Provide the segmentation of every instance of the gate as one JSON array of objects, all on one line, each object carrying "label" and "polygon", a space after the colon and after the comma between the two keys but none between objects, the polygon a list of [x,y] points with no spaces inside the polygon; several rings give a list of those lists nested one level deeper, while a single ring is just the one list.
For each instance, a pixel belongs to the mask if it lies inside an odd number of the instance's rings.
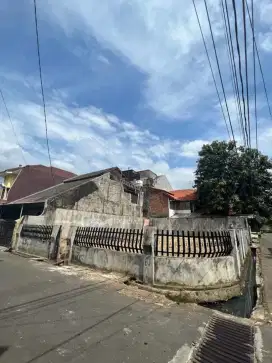
[{"label": "gate", "polygon": [[15,221],[13,220],[6,220],[0,219],[0,246],[11,247],[12,242],[12,238],[13,232],[15,225]]}]

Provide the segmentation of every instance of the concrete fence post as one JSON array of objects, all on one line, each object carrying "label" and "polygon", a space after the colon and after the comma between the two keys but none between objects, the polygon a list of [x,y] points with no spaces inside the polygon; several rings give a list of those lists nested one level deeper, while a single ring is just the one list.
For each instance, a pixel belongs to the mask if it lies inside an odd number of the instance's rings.
[{"label": "concrete fence post", "polygon": [[57,244],[57,239],[61,226],[57,225],[56,224],[53,228],[49,244],[48,257],[48,259],[55,259],[56,257],[56,251],[58,247]]},{"label": "concrete fence post", "polygon": [[68,264],[70,264],[72,260],[72,256],[74,241],[77,229],[77,226],[73,226],[71,232],[70,242],[70,246],[68,258]]},{"label": "concrete fence post", "polygon": [[238,277],[240,277],[241,271],[241,267],[240,252],[237,245],[236,232],[236,230],[232,229],[230,231],[231,240],[233,248],[232,255],[233,256],[235,261],[235,265],[237,276]]},{"label": "concrete fence post", "polygon": [[154,243],[155,239],[156,227],[145,226],[144,229],[144,233],[143,250],[144,256],[143,277],[143,282],[147,284],[149,284],[148,283],[153,285],[155,280],[154,257]]}]

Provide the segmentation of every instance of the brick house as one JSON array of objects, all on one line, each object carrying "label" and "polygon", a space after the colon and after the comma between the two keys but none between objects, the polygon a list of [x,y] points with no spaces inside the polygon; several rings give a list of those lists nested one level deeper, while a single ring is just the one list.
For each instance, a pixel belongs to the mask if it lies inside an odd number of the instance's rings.
[{"label": "brick house", "polygon": [[147,197],[149,201],[148,206],[148,213],[149,217],[165,217],[176,218],[182,216],[188,215],[195,211],[195,205],[197,198],[197,194],[195,189],[176,190],[168,192],[164,190],[155,188],[150,188]]}]

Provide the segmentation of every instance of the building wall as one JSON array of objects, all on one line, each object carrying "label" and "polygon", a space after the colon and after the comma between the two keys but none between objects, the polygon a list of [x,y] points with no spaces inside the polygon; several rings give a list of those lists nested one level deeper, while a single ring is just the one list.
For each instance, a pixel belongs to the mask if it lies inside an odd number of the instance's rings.
[{"label": "building wall", "polygon": [[59,208],[80,211],[125,216],[142,217],[142,210],[139,204],[132,203],[131,198],[131,194],[124,191],[124,187],[120,181],[115,181],[110,179],[110,175],[109,173],[93,179],[75,188],[70,190],[59,196],[47,201],[47,209],[55,209]]},{"label": "building wall", "polygon": [[168,196],[160,190],[153,189],[149,189],[149,213],[151,217],[169,217],[169,205]]},{"label": "building wall", "polygon": [[155,182],[154,187],[160,189],[167,191],[169,191],[173,190],[173,189],[169,181],[165,175],[159,175],[155,180]]}]

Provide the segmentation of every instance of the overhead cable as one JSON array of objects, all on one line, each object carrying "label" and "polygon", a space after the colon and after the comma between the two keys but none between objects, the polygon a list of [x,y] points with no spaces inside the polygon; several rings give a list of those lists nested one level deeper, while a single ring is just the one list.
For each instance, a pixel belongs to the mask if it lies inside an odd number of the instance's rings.
[{"label": "overhead cable", "polygon": [[240,49],[238,31],[237,18],[237,14],[235,0],[232,0],[232,1],[234,16],[235,31],[236,45],[238,56],[239,72],[241,88],[242,98],[243,107],[244,121],[244,126],[246,135],[247,145],[249,147],[248,129],[248,125],[246,113],[246,109],[244,92],[244,88],[242,72],[241,59]]},{"label": "overhead cable", "polygon": [[[221,7],[223,20],[224,24],[225,36],[228,54],[230,70],[232,84],[235,101],[237,114],[237,122],[239,126],[240,130],[241,138],[245,145],[246,140],[245,139],[245,131],[243,125],[243,118],[241,109],[241,105],[238,86],[236,68],[233,50],[232,38],[230,28],[228,13],[223,0],[221,0]],[[227,23],[227,19],[228,21],[228,26]]]},{"label": "overhead cable", "polygon": [[254,39],[255,35],[254,26],[254,0],[252,0],[251,3],[252,24],[252,42],[253,62],[253,73],[254,93],[254,104],[255,124],[255,137],[256,149],[258,149],[258,125],[257,106],[257,101],[256,82],[256,61],[255,50]]},{"label": "overhead cable", "polygon": [[14,125],[12,120],[6,103],[5,100],[2,90],[0,88],[0,92],[3,103],[9,120],[11,127],[12,130],[16,140],[16,142],[21,151],[23,160],[25,165],[27,165],[27,163],[26,158],[25,158],[23,149],[19,141]]},{"label": "overhead cable", "polygon": [[230,115],[227,101],[226,96],[224,85],[223,81],[220,67],[217,52],[214,37],[210,18],[206,0],[204,0],[205,7],[209,25],[210,32],[211,34],[213,46],[215,54],[216,60],[217,65],[223,93],[224,97],[225,104],[228,116],[233,141],[235,141],[234,133]]},{"label": "overhead cable", "polygon": [[246,11],[245,0],[242,0],[243,23],[244,37],[244,48],[245,68],[245,73],[246,89],[247,109],[248,132],[248,134],[249,147],[251,147],[251,126],[250,122],[249,105],[249,96],[248,77],[248,70],[247,43],[247,35],[246,16]]},{"label": "overhead cable", "polygon": [[51,174],[52,179],[54,182],[54,177],[53,173],[51,157],[50,150],[48,134],[47,118],[46,111],[45,99],[44,92],[42,74],[41,64],[40,49],[39,35],[38,26],[37,11],[36,0],[33,0],[34,6],[35,25],[36,35],[37,48],[38,60],[39,71],[40,81],[41,90],[43,106],[44,119],[45,127],[45,132],[47,149]]},{"label": "overhead cable", "polygon": [[203,32],[199,17],[197,9],[195,4],[195,0],[192,0],[199,27],[201,33],[202,39],[207,57],[213,80],[218,98],[220,106],[224,120],[227,131],[229,138],[231,138],[230,135],[229,129],[227,124],[227,120],[225,114],[220,96],[219,91],[217,86],[215,77],[211,62],[207,46]]}]

